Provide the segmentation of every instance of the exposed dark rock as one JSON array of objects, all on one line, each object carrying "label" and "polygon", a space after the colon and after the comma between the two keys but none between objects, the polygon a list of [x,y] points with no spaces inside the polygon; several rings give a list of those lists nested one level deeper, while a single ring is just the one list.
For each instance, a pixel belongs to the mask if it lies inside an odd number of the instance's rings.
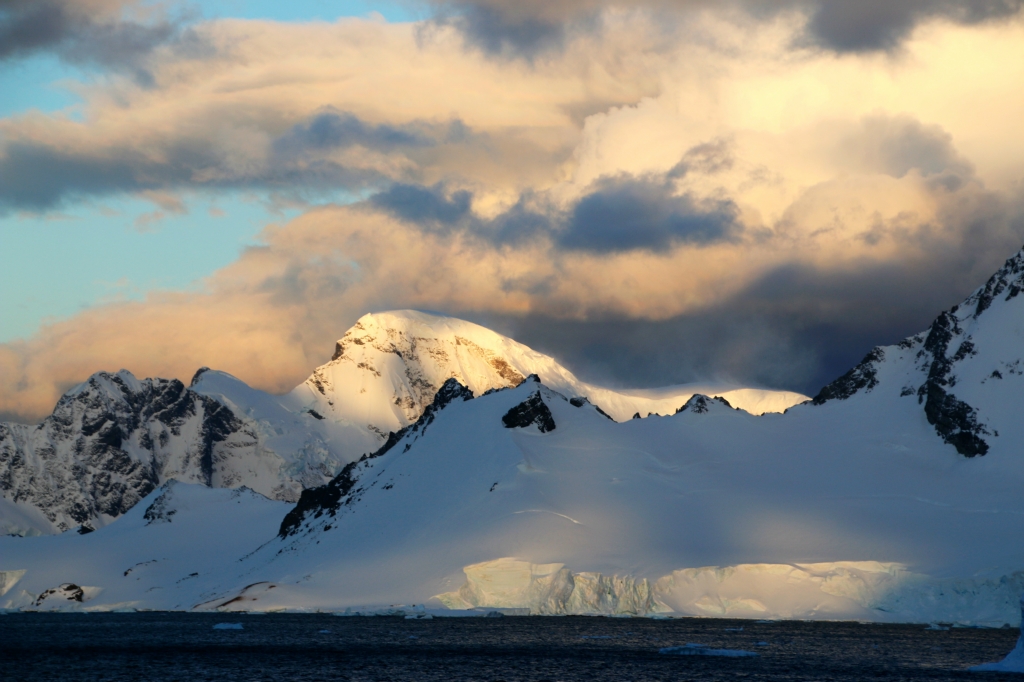
[{"label": "exposed dark rock", "polygon": [[639,412],[637,412],[633,415],[632,419],[640,419],[642,418]]},{"label": "exposed dark rock", "polygon": [[190,382],[190,388],[195,386],[198,382],[203,374],[211,370],[210,368],[205,366],[198,369],[194,374]]},{"label": "exposed dark rock", "polygon": [[956,336],[964,334],[956,317],[949,311],[939,316],[933,323],[918,357],[923,359],[930,355],[927,378],[918,390],[919,404],[923,402],[926,418],[946,443],[953,445],[961,455],[972,457],[986,454],[989,448],[988,443],[980,436],[989,435],[989,431],[981,424],[975,409],[945,389],[956,383],[952,373],[954,363],[974,354],[974,344],[968,339],[963,341],[951,359],[947,356],[949,345]]},{"label": "exposed dark rock", "polygon": [[821,405],[831,400],[845,400],[862,390],[869,392],[878,384],[876,363],[884,361],[884,352],[880,347],[876,347],[866,355],[864,359],[859,364],[831,383],[822,388],[818,394],[810,402],[815,405]]},{"label": "exposed dark rock", "polygon": [[966,403],[947,392],[938,383],[926,383],[927,397],[924,407],[926,417],[946,443],[953,445],[960,454],[969,457],[985,455],[990,447],[980,435],[988,435],[989,431],[979,424],[976,410]]},{"label": "exposed dark rock", "polygon": [[992,301],[1004,292],[1008,293],[1005,300],[1010,300],[1019,294],[1024,283],[1024,250],[1007,260],[1002,268],[991,276],[984,286],[966,302],[975,304],[974,318],[976,318],[991,306]]},{"label": "exposed dark rock", "polygon": [[40,606],[48,598],[55,595],[64,598],[69,601],[83,602],[84,598],[84,592],[82,588],[75,584],[71,583],[65,583],[56,588],[47,589],[37,597],[34,603],[35,606]]},{"label": "exposed dark rock", "polygon": [[591,403],[587,397],[574,397],[569,400],[570,404],[576,407],[582,407],[585,405],[592,405],[597,412],[613,422],[615,420],[603,410],[597,404]]},{"label": "exposed dark rock", "polygon": [[535,391],[527,399],[510,409],[501,419],[506,428],[525,428],[535,424],[542,433],[554,431],[556,426],[550,410],[543,400],[539,391]]},{"label": "exposed dark rock", "polygon": [[716,397],[712,398],[701,394],[694,394],[686,403],[675,411],[675,415],[688,411],[697,414],[702,414],[707,413],[710,409],[711,404],[718,403],[728,408],[733,409],[730,403],[725,399],[721,397]]},{"label": "exposed dark rock", "polygon": [[308,410],[308,414],[314,418],[318,420],[322,420],[325,418],[315,410],[311,408]]},{"label": "exposed dark rock", "polygon": [[145,511],[143,515],[147,525],[159,522],[171,522],[176,510],[171,507],[172,490],[175,484],[173,481],[165,484],[163,493],[158,496]]}]

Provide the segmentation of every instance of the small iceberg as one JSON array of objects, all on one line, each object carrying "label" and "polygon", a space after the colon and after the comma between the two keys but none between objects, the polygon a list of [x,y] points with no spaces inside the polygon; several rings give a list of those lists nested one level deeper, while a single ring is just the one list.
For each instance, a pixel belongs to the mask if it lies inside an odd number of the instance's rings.
[{"label": "small iceberg", "polygon": [[760,655],[751,651],[728,649],[713,649],[701,644],[689,643],[683,646],[679,646],[667,647],[659,649],[659,654],[680,655],[708,656],[729,657],[756,657]]},{"label": "small iceberg", "polygon": [[243,628],[242,623],[218,623],[213,626],[213,630],[242,630]]},{"label": "small iceberg", "polygon": [[1024,596],[1021,596],[1021,603],[1022,621],[1021,624],[1021,633],[1014,649],[1000,662],[981,664],[967,669],[972,672],[1001,672],[1024,673]]},{"label": "small iceberg", "polygon": [[405,620],[429,620],[433,618],[432,614],[426,613],[416,613],[411,615],[405,615]]}]

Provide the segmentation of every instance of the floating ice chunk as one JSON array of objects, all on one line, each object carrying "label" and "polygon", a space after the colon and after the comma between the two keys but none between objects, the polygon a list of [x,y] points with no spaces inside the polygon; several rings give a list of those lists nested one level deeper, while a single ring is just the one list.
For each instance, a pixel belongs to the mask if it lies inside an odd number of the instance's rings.
[{"label": "floating ice chunk", "polygon": [[1020,602],[1022,618],[1021,625],[1021,633],[1014,649],[1000,662],[982,664],[968,669],[973,672],[1005,672],[1020,673],[1024,674],[1024,596],[1022,596]]},{"label": "floating ice chunk", "polygon": [[1012,672],[1024,674],[1024,635],[1018,641],[1014,649],[1000,662],[988,663],[971,667],[969,670],[973,672]]},{"label": "floating ice chunk", "polygon": [[743,650],[725,649],[713,649],[701,644],[689,643],[684,646],[679,646],[667,647],[659,649],[659,654],[684,655],[714,656],[725,657],[756,657],[760,655],[757,653]]},{"label": "floating ice chunk", "polygon": [[243,630],[243,627],[242,623],[218,623],[213,626],[213,629],[218,630]]},{"label": "floating ice chunk", "polygon": [[405,618],[407,620],[428,620],[433,618],[432,614],[424,613],[418,613],[411,615],[406,615]]},{"label": "floating ice chunk", "polygon": [[931,623],[925,630],[938,631],[948,631],[950,628],[946,626],[943,626],[937,623]]},{"label": "floating ice chunk", "polygon": [[742,627],[734,627],[730,628],[724,628],[724,631],[731,632],[740,632],[744,630],[744,628]]}]

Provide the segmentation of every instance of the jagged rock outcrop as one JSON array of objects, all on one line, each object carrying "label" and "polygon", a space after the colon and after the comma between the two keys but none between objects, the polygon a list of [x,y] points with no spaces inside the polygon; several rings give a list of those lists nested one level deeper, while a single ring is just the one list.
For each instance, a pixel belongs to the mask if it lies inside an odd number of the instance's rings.
[{"label": "jagged rock outcrop", "polygon": [[998,437],[998,430],[990,425],[983,403],[998,411],[1012,396],[1003,396],[991,383],[1021,373],[1024,351],[1013,340],[1017,335],[1023,300],[1017,298],[1024,285],[1024,250],[1010,259],[985,283],[960,304],[940,314],[926,331],[907,338],[895,346],[874,348],[860,364],[821,390],[812,402],[819,405],[881,390],[884,381],[904,398],[916,397],[928,422],[940,438],[965,457],[981,456],[989,452],[991,439]]},{"label": "jagged rock outcrop", "polygon": [[556,429],[556,424],[550,410],[544,401],[539,390],[532,393],[527,399],[508,410],[502,417],[502,422],[506,428],[526,428],[535,425],[541,433],[546,433]]},{"label": "jagged rock outcrop", "polygon": [[684,404],[675,411],[675,415],[685,412],[689,412],[695,414],[704,414],[709,412],[713,405],[717,404],[730,409],[733,409],[731,405],[725,398],[719,397],[712,398],[704,395],[697,394],[693,396]]},{"label": "jagged rock outcrop", "polygon": [[[223,404],[186,388],[179,380],[137,379],[125,370],[114,374],[99,372],[61,398],[51,415],[38,425],[0,424],[0,490],[7,501],[35,510],[51,527],[39,530],[57,532],[80,526],[83,530],[96,528],[126,512],[164,481],[172,478],[211,486],[234,487],[242,483],[251,460],[260,457],[258,438],[250,426]],[[5,528],[7,532],[18,532],[19,528]]]}]

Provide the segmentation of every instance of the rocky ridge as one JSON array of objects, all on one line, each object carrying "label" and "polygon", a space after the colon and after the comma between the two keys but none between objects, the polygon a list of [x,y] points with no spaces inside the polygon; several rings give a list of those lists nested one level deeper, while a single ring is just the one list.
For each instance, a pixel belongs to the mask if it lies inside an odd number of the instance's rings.
[{"label": "rocky ridge", "polygon": [[938,315],[928,330],[905,339],[894,346],[876,347],[855,367],[820,391],[811,401],[816,406],[878,391],[898,391],[901,397],[917,400],[927,420],[941,439],[966,457],[982,456],[989,452],[992,439],[998,437],[999,431],[990,422],[991,413],[1003,411],[1006,402],[995,385],[1021,373],[1024,356],[1020,343],[1024,334],[1018,322],[1022,300],[1017,297],[1024,288],[1024,251],[1020,251],[961,303]]}]

